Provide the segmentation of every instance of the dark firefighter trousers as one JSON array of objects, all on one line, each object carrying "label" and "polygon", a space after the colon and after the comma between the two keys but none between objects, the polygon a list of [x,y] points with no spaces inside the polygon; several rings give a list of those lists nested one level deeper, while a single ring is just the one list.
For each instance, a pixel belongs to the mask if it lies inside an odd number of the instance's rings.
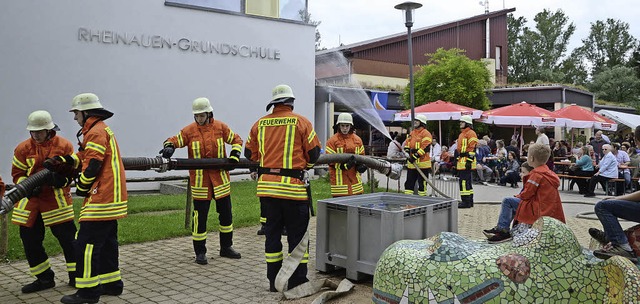
[{"label": "dark firefighter trousers", "polygon": [[473,206],[474,203],[473,198],[472,175],[472,170],[458,170],[459,178],[459,187],[461,199],[461,204],[464,206]]},{"label": "dark firefighter trousers", "polygon": [[75,251],[77,262],[77,271],[76,286],[78,289],[78,295],[85,298],[99,298],[103,290],[110,291],[121,291],[123,287],[119,266],[118,229],[118,225],[117,220],[110,220],[106,221],[81,221],[79,230],[76,241]]},{"label": "dark firefighter trousers", "polygon": [[[286,227],[287,233],[288,252],[291,253],[304,237],[307,229],[310,217],[309,205],[307,201],[290,200],[265,197],[260,197],[260,202],[264,207],[264,211],[267,220],[265,226],[265,256],[267,263],[267,277],[271,286],[273,286],[277,275],[281,267],[284,256],[282,252],[283,246],[281,240],[283,227]],[[307,277],[308,249],[307,247],[307,253],[292,275],[288,282],[288,288],[291,289],[308,281]]]},{"label": "dark firefighter trousers", "polygon": [[[193,203],[194,209],[192,215],[192,234],[194,250],[196,254],[206,254],[207,220],[211,202],[210,200],[194,200]],[[230,195],[216,200],[216,210],[218,214],[219,224],[219,230],[220,244],[221,248],[231,247],[233,244],[232,239],[233,235],[231,198]]]},{"label": "dark firefighter trousers", "polygon": [[[41,215],[39,213],[32,227],[19,226],[20,237],[24,247],[25,253],[30,269],[30,273],[41,280],[50,281],[54,279],[54,272],[51,270],[48,256],[43,245],[45,234],[45,226]],[[73,244],[76,232],[76,227],[73,221],[69,221],[52,225],[50,227],[52,233],[57,239],[63,251],[68,270],[69,279],[75,278],[76,262],[74,255],[74,249]]]},{"label": "dark firefighter trousers", "polygon": [[[415,188],[416,183],[418,183],[418,195],[426,196],[426,182],[422,176],[415,167],[414,169],[407,169],[407,176],[404,187],[405,187],[405,194],[414,194]],[[425,175],[428,179],[432,168],[422,168],[421,170]]]}]

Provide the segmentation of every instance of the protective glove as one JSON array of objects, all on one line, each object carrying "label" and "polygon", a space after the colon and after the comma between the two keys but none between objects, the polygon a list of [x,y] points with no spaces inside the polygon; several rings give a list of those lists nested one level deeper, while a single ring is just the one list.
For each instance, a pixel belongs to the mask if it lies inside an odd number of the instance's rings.
[{"label": "protective glove", "polygon": [[228,159],[229,159],[229,162],[236,164],[239,162],[240,155],[240,151],[234,150],[232,150]]},{"label": "protective glove", "polygon": [[349,170],[355,166],[356,164],[355,156],[352,155],[347,161],[342,164],[342,169],[345,170]]},{"label": "protective glove", "polygon": [[473,161],[468,159],[467,159],[465,163],[465,168],[466,170],[470,170],[472,169],[472,165]]},{"label": "protective glove", "polygon": [[174,153],[175,149],[173,145],[171,144],[166,144],[164,148],[159,151],[159,154],[161,154],[163,158],[170,158]]},{"label": "protective glove", "polygon": [[363,173],[367,170],[367,166],[363,164],[357,164],[356,167],[357,172],[362,173]]},{"label": "protective glove", "polygon": [[43,162],[43,166],[50,171],[59,173],[65,176],[73,177],[77,173],[76,171],[79,166],[79,164],[75,162],[77,161],[73,156],[69,155],[62,156],[56,156],[47,159]]},{"label": "protective glove", "polygon": [[27,197],[27,198],[38,197],[40,195],[42,188],[41,190],[41,186],[37,186],[35,187],[34,187]]},{"label": "protective glove", "polygon": [[79,189],[80,188],[76,188],[75,194],[78,196],[84,197],[88,197],[89,196],[88,189],[87,191]]},{"label": "protective glove", "polygon": [[47,183],[53,187],[56,188],[62,188],[68,186],[71,182],[71,178],[68,178],[61,174],[56,172],[52,172]]}]

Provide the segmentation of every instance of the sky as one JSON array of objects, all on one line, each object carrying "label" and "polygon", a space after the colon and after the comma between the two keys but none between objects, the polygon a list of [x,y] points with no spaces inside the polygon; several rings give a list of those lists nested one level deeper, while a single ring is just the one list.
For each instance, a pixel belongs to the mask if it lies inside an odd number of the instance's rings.
[{"label": "sky", "polygon": [[[321,22],[318,28],[321,35],[321,47],[332,48],[344,44],[349,44],[399,33],[406,33],[402,11],[394,9],[395,5],[406,0],[308,0],[308,8],[312,19]],[[545,9],[554,11],[562,9],[569,19],[577,27],[569,43],[569,49],[581,46],[581,41],[589,35],[591,23],[609,18],[622,20],[630,25],[630,31],[633,36],[640,40],[640,20],[637,15],[639,10],[637,0],[494,0],[489,2],[489,11],[496,11],[505,8],[515,8],[514,16],[518,17],[523,16],[528,20],[528,26],[533,28],[535,24],[533,20],[534,16]],[[424,5],[415,11],[412,30],[466,18],[484,13],[484,5],[479,4],[480,0],[411,0]]]}]

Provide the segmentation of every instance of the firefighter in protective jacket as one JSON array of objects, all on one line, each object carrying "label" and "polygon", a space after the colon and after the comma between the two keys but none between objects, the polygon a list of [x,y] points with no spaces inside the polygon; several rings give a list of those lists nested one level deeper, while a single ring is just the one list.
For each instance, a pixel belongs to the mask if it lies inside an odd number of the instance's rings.
[{"label": "firefighter in protective jacket", "polygon": [[[80,148],[78,154],[82,168],[76,183],[76,190],[75,194],[84,198],[79,218],[80,227],[76,239],[75,247],[77,272],[76,285],[78,290],[75,294],[63,296],[61,303],[97,303],[101,295],[121,295],[124,286],[119,268],[118,237],[118,220],[127,216],[127,199],[126,178],[119,148],[114,133],[103,121],[113,116],[113,113],[103,108],[98,97],[92,93],[82,93],[73,98],[70,112],[74,113],[74,119],[82,127],[78,134]],[[77,161],[66,155],[61,161],[72,162]]]},{"label": "firefighter in protective jacket", "polygon": [[405,142],[404,150],[408,154],[407,173],[407,178],[404,187],[404,194],[413,194],[414,192],[415,184],[418,183],[418,195],[426,196],[426,182],[416,167],[420,169],[425,175],[428,178],[431,171],[431,162],[429,152],[431,147],[432,137],[431,133],[426,129],[427,123],[427,117],[422,114],[417,114],[414,120],[414,128]]},{"label": "firefighter in protective jacket", "polygon": [[[30,293],[54,287],[54,273],[51,269],[48,256],[43,245],[45,227],[49,227],[61,246],[65,257],[70,286],[75,286],[75,278],[76,262],[74,256],[73,242],[75,237],[76,229],[74,222],[74,213],[69,184],[71,179],[67,179],[55,172],[46,184],[36,187],[29,196],[16,203],[13,211],[12,222],[20,226],[20,236],[23,244],[31,275],[36,277],[35,281],[22,287],[22,293]],[[73,146],[71,142],[57,135],[58,127],[53,123],[51,115],[46,111],[40,110],[31,113],[28,117],[27,129],[32,137],[20,143],[15,149],[12,164],[13,182],[17,184],[32,175],[43,169],[46,160],[60,155],[74,155]]]},{"label": "firefighter in protective jacket", "polygon": [[457,150],[458,158],[456,164],[456,168],[459,174],[459,185],[461,198],[461,202],[459,204],[459,208],[472,208],[474,203],[473,198],[472,173],[476,168],[475,150],[478,140],[476,133],[473,129],[472,118],[470,115],[463,115],[460,119],[460,126],[461,132],[457,141]]},{"label": "firefighter in protective jacket", "polygon": [[[273,89],[272,98],[266,109],[268,111],[273,106],[273,112],[259,119],[251,128],[244,152],[248,159],[259,162],[257,192],[266,217],[265,232],[265,256],[267,264],[267,275],[270,285],[270,291],[276,292],[275,279],[281,267],[284,256],[282,250],[281,235],[283,227],[286,227],[289,254],[301,242],[307,229],[309,221],[309,198],[305,181],[306,170],[312,168],[319,157],[321,146],[311,122],[303,116],[293,112],[294,96],[291,88],[287,85],[278,85]],[[291,289],[308,281],[307,276],[308,250],[288,282],[288,288]]]},{"label": "firefighter in protective jacket", "polygon": [[[336,197],[360,194],[364,194],[363,186],[360,174],[368,168],[362,164],[356,164],[355,157],[351,157],[346,163],[340,163],[330,164],[329,169],[332,196]],[[364,148],[363,143],[360,137],[354,133],[353,119],[350,113],[341,113],[338,117],[336,124],[338,132],[328,139],[325,150],[327,154],[343,153],[347,153],[359,155],[364,155]]]},{"label": "firefighter in protective jacket", "polygon": [[[216,200],[216,208],[219,218],[220,256],[235,259],[241,258],[240,253],[236,252],[232,246],[233,228],[230,183],[230,176],[227,170],[205,169],[189,170],[194,209],[192,215],[192,236],[194,249],[196,256],[196,263],[203,265],[208,263],[206,256],[207,220],[212,198]],[[173,155],[175,148],[188,147],[188,156],[193,159],[212,158],[227,158],[225,143],[232,146],[228,160],[235,163],[239,161],[243,142],[239,135],[235,133],[223,122],[213,118],[213,111],[209,99],[201,97],[194,100],[192,104],[192,110],[195,122],[186,126],[175,136],[168,138],[164,143],[164,147],[160,152],[166,159]]]}]

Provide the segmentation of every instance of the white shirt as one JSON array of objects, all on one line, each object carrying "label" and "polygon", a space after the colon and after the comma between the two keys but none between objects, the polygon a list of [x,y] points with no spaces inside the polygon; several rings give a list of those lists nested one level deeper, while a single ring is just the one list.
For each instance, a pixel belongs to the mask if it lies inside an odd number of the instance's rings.
[{"label": "white shirt", "polygon": [[397,141],[396,139],[392,140],[388,147],[387,156],[387,158],[403,158],[405,157],[404,152],[402,148],[402,144]]},{"label": "white shirt", "polygon": [[541,133],[537,138],[536,143],[539,144],[543,144],[549,147],[550,146],[549,139],[547,135],[543,133]]},{"label": "white shirt", "polygon": [[439,143],[434,144],[436,145],[431,145],[431,148],[429,153],[431,161],[438,161],[440,160],[441,152],[441,147]]}]

